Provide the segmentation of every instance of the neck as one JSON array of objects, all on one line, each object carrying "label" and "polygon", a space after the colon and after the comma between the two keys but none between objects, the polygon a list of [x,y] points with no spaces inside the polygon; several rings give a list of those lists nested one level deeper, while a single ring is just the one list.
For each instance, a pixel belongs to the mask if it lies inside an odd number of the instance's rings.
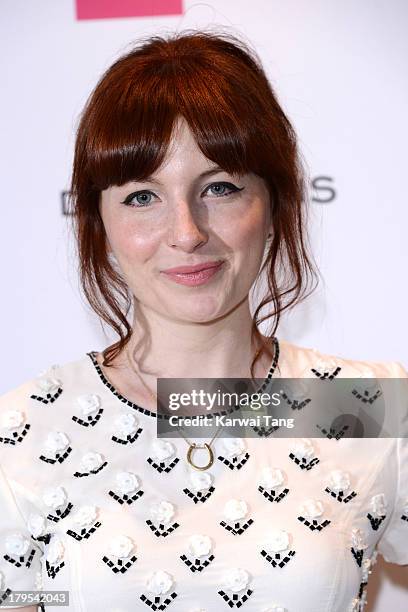
[{"label": "neck", "polygon": [[[252,320],[247,299],[225,316],[206,323],[188,323],[167,318],[161,313],[140,307],[135,308],[132,337],[125,349],[131,356],[133,363],[136,363],[147,384],[155,382],[157,377],[180,378],[207,378],[250,377],[250,367],[254,356],[260,344],[254,345],[251,339]],[[261,378],[265,377],[270,365],[271,357],[264,354],[255,367],[255,376]],[[125,368],[128,363],[125,354],[117,358]]]}]

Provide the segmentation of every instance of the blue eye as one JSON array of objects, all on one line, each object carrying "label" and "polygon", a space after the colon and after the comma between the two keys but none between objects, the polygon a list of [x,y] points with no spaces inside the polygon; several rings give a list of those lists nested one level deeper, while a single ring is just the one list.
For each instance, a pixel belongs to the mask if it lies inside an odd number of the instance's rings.
[{"label": "blue eye", "polygon": [[[149,207],[151,204],[151,199],[145,199],[150,198],[156,194],[149,190],[142,190],[129,194],[121,204],[132,207],[138,208]],[[239,188],[228,182],[216,182],[208,186],[203,193],[204,196],[211,188],[216,191],[212,193],[217,197],[224,197],[230,195],[235,192],[242,191],[245,187]],[[136,203],[132,202],[136,199]]]},{"label": "blue eye", "polygon": [[142,196],[150,196],[154,195],[153,192],[146,190],[142,190],[144,191],[140,191],[129,194],[122,203],[123,204],[129,206],[140,207],[144,207],[149,206],[150,202],[150,201],[146,202],[146,200],[141,200],[143,201],[137,200],[138,204],[133,204],[132,201],[134,198],[138,198]]},{"label": "blue eye", "polygon": [[[214,192],[215,197],[221,197],[226,196],[238,191],[243,191],[241,190],[245,188],[238,188],[234,185],[232,183],[224,182],[216,182],[208,186],[204,193],[205,193],[210,189],[212,189],[217,188],[217,189],[221,188],[221,193],[219,190]],[[228,188],[229,188],[227,192],[224,190]]]}]

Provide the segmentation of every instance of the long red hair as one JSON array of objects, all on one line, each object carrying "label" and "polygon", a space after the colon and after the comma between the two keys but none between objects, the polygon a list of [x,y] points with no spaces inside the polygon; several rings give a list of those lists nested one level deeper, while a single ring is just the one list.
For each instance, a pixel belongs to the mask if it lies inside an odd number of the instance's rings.
[{"label": "long red hair", "polygon": [[[248,45],[232,34],[187,30],[167,36],[151,36],[139,40],[130,51],[113,63],[102,76],[90,96],[81,115],[77,130],[70,192],[73,202],[73,218],[79,262],[80,279],[85,296],[95,313],[118,334],[119,340],[104,351],[104,365],[109,365],[130,339],[132,331],[128,318],[133,298],[119,270],[114,269],[107,253],[105,232],[98,206],[101,191],[112,185],[121,185],[132,180],[142,180],[156,171],[165,158],[176,118],[181,114],[188,123],[203,154],[229,173],[255,173],[265,180],[270,194],[273,233],[258,277],[266,271],[267,291],[253,313],[252,338],[258,348],[251,365],[252,378],[256,362],[265,351],[272,357],[271,343],[265,343],[257,326],[273,316],[273,327],[268,336],[273,338],[282,312],[308,297],[315,287],[309,285],[317,276],[309,251],[306,227],[308,198],[305,174],[294,129],[281,107],[256,53]],[[261,310],[271,304],[273,309],[261,316]]]}]

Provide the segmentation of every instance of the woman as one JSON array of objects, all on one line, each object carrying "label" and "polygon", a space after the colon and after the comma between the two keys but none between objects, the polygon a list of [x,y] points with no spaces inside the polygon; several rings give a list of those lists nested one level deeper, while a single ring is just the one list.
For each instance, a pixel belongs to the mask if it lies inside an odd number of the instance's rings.
[{"label": "woman", "polygon": [[[399,363],[352,361],[288,343],[275,336],[281,313],[304,299],[316,274],[307,251],[305,185],[294,131],[283,112],[254,52],[235,37],[202,32],[186,32],[169,37],[144,40],[110,67],[100,80],[83,111],[77,135],[71,188],[82,285],[86,297],[97,315],[117,332],[120,340],[100,353],[92,352],[73,362],[52,368],[37,380],[29,381],[1,398],[1,577],[4,594],[23,589],[69,590],[69,610],[94,612],[139,610],[218,611],[240,608],[249,612],[303,612],[361,610],[364,605],[367,579],[378,551],[390,562],[408,565],[408,449],[406,440],[335,438],[211,437],[204,450],[194,449],[191,439],[157,437],[156,424],[165,417],[157,412],[156,383],[159,378],[246,378],[311,377],[323,383],[344,377],[407,378],[407,373]],[[267,290],[251,316],[250,295],[264,273]],[[274,327],[266,337],[259,332],[259,323],[273,315]],[[261,309],[272,304],[272,313],[260,317]]]}]

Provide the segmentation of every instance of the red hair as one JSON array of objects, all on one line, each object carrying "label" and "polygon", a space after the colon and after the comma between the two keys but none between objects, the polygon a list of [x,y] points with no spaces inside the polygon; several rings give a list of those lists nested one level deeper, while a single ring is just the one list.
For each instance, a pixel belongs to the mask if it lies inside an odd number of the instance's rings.
[{"label": "red hair", "polygon": [[[119,340],[104,351],[104,365],[108,365],[130,340],[132,329],[127,317],[132,305],[132,297],[120,271],[114,269],[108,257],[105,231],[99,211],[100,192],[112,185],[121,185],[132,180],[142,180],[156,171],[164,160],[177,116],[182,115],[188,124],[202,153],[229,173],[254,173],[265,179],[270,195],[273,233],[260,274],[266,270],[267,292],[253,314],[252,337],[260,346],[251,364],[251,376],[256,362],[265,351],[272,357],[269,343],[264,343],[258,324],[274,315],[274,325],[269,338],[274,336],[282,312],[308,297],[315,287],[307,291],[309,281],[317,277],[307,247],[306,220],[307,187],[294,129],[281,107],[255,52],[234,35],[189,30],[167,36],[152,36],[139,40],[131,50],[114,62],[102,76],[90,96],[81,115],[76,137],[71,188],[74,210],[74,227],[78,251],[80,279],[85,296],[95,313],[118,334]],[[270,303],[274,310],[260,318],[260,311]]]}]

